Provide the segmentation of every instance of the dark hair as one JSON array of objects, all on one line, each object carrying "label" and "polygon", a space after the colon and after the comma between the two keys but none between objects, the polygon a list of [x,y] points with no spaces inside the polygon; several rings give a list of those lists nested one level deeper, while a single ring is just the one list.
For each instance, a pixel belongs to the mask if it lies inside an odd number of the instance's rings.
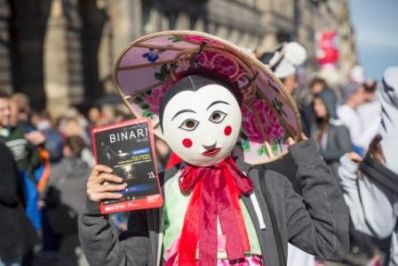
[{"label": "dark hair", "polygon": [[375,93],[375,92],[377,88],[377,82],[375,81],[368,81],[370,82],[365,82],[363,85],[363,87],[366,93],[372,94]]},{"label": "dark hair", "polygon": [[318,94],[320,95],[315,95],[311,103],[312,109],[314,109],[315,101],[317,99],[321,101],[325,107],[326,113],[326,117],[322,118],[318,117],[317,116],[315,113],[317,125],[319,125],[323,126],[329,123],[329,120],[331,116],[330,111],[328,107],[328,105],[324,97],[322,97],[322,94]]},{"label": "dark hair", "polygon": [[309,84],[309,88],[311,88],[316,85],[319,84],[320,84],[325,88],[327,87],[327,83],[326,82],[323,78],[317,77],[316,77],[312,79]]},{"label": "dark hair", "polygon": [[186,91],[197,91],[207,85],[216,84],[220,85],[229,89],[240,105],[240,99],[242,99],[240,92],[236,85],[229,80],[225,78],[207,73],[205,74],[207,75],[199,74],[188,75],[175,82],[165,94],[161,102],[159,110],[159,120],[162,131],[163,129],[163,116],[164,110],[168,102],[176,95],[181,92]]},{"label": "dark hair", "polygon": [[10,99],[11,96],[10,95],[7,91],[0,89],[0,99]]},{"label": "dark hair", "polygon": [[378,162],[384,164],[386,163],[386,160],[380,143],[382,139],[382,136],[378,134],[374,137],[374,138],[369,145],[368,154],[374,159]]},{"label": "dark hair", "polygon": [[75,157],[80,157],[83,150],[86,146],[83,140],[80,136],[71,136],[66,138],[65,143],[64,145],[70,148],[72,156]]}]

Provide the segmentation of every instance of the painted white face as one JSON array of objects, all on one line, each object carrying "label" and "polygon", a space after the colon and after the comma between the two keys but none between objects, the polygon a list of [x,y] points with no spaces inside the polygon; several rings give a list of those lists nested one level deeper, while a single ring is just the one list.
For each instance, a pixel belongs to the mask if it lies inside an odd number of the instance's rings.
[{"label": "painted white face", "polygon": [[221,161],[229,155],[235,146],[240,130],[242,117],[239,105],[232,93],[226,88],[220,85],[215,84],[211,84],[203,87],[196,91],[183,91],[175,95],[167,104],[164,110],[163,121],[163,132],[165,139],[172,150],[187,163],[198,166],[211,166]]}]

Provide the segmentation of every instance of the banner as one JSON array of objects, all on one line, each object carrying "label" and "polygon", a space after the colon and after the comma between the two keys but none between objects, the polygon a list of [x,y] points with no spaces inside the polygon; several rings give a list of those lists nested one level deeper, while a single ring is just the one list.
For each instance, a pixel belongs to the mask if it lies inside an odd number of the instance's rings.
[{"label": "banner", "polygon": [[317,61],[321,68],[328,67],[332,67],[336,68],[338,63],[340,52],[339,53],[338,37],[338,33],[332,29],[328,31],[321,31],[316,34],[316,55]]}]

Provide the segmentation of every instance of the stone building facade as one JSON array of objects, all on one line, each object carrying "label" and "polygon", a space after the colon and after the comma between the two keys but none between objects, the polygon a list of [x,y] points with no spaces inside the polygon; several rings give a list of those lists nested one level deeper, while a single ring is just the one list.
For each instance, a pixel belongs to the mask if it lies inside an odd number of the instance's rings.
[{"label": "stone building facade", "polygon": [[[252,51],[261,52],[273,49],[279,42],[296,39],[309,50],[309,65],[315,68],[315,48],[314,43],[315,33],[322,23],[324,15],[317,0],[137,0],[0,0],[0,87],[12,91],[20,91],[29,95],[35,108],[43,108],[47,106],[52,112],[61,113],[71,104],[91,103],[105,93],[113,92],[112,74],[113,64],[118,54],[129,42],[144,34],[161,30],[178,29],[191,29],[208,32],[229,40],[242,47]],[[338,10],[345,14],[335,19],[333,26],[340,29],[340,25],[349,23],[349,12]],[[352,55],[355,62],[355,47],[351,45],[344,48],[345,53]],[[349,36],[352,31],[351,27],[351,32],[347,30],[343,33]]]}]

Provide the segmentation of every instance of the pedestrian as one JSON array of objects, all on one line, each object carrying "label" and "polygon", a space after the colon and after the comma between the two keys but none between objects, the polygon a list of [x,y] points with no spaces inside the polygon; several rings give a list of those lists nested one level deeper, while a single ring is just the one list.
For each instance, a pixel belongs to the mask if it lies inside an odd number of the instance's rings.
[{"label": "pedestrian", "polygon": [[45,142],[43,143],[44,149],[48,152],[49,156],[50,162],[53,163],[59,162],[62,158],[63,154],[62,153],[62,148],[64,137],[61,133],[53,124],[47,111],[34,111],[32,114],[31,120],[34,127],[42,133],[45,137]]},{"label": "pedestrian", "polygon": [[357,110],[358,115],[362,125],[365,125],[363,129],[365,133],[363,134],[369,136],[368,141],[363,144],[366,152],[371,141],[377,134],[378,127],[380,123],[381,117],[381,105],[379,100],[376,96],[377,90],[378,85],[376,81],[370,80],[363,83],[364,93],[365,99],[364,104],[360,105]]},{"label": "pedestrian", "polygon": [[[0,230],[0,266],[22,266],[24,258],[32,249],[34,245],[39,241],[34,228],[24,214],[24,209],[22,204],[23,200],[23,196],[20,177],[18,171],[13,155],[10,151],[4,144],[0,142],[0,167],[1,171],[0,180],[0,219],[1,223]],[[4,111],[0,106],[0,113]]]},{"label": "pedestrian", "polygon": [[84,141],[86,145],[81,154],[82,159],[90,166],[94,166],[94,158],[92,153],[90,149],[88,148],[90,144],[89,136],[89,132],[87,132],[88,121],[86,119],[76,108],[70,108],[66,113],[64,117],[61,118],[59,122],[58,129],[64,136],[80,136]]},{"label": "pedestrian", "polygon": [[323,92],[314,97],[312,104],[316,119],[316,120],[312,127],[312,135],[317,144],[320,154],[331,169],[334,175],[337,177],[337,171],[339,164],[339,159],[346,153],[352,151],[352,145],[349,132],[342,122],[333,118],[335,113],[335,105],[336,105],[326,92]]},{"label": "pedestrian", "polygon": [[297,42],[289,42],[281,44],[278,48],[271,52],[266,52],[260,57],[260,61],[269,67],[272,71],[281,81],[284,84],[287,91],[292,96],[298,86],[297,79],[297,68],[305,62],[307,55],[305,48]]},{"label": "pedestrian", "polygon": [[76,253],[76,249],[80,247],[78,238],[77,223],[78,214],[82,212],[85,198],[85,184],[90,171],[88,164],[81,158],[81,154],[85,146],[84,142],[79,135],[66,138],[63,149],[63,157],[61,161],[52,165],[52,172],[49,178],[46,190],[43,192],[44,196],[44,211],[49,228],[51,233],[56,235],[59,242],[56,246],[59,247],[56,266],[66,265],[70,266],[77,265],[80,259],[80,253]]},{"label": "pedestrian", "polygon": [[[333,90],[329,88],[326,82],[323,78],[319,77],[315,77],[309,82],[308,89],[308,94],[302,99],[301,104],[300,111],[303,131],[307,136],[311,136],[311,127],[315,121],[315,115],[313,111],[312,102],[315,96],[319,95],[320,93],[324,92],[324,95],[329,94],[327,97],[331,99],[335,103],[337,103],[337,98]],[[338,117],[333,117],[334,119]]]},{"label": "pedestrian", "polygon": [[362,155],[363,155],[374,134],[372,130],[368,131],[359,116],[357,111],[359,107],[365,103],[367,99],[367,96],[364,87],[361,83],[352,82],[342,89],[342,95],[343,105],[339,106],[337,110],[338,119],[339,118],[349,130],[353,146],[354,151]]},{"label": "pedestrian", "polygon": [[25,127],[18,124],[14,124],[12,118],[17,115],[11,111],[11,104],[10,95],[4,91],[0,91],[0,109],[2,110],[0,113],[0,142],[5,143],[7,147],[11,150],[17,163],[18,169],[22,179],[25,196],[25,210],[27,215],[35,227],[37,231],[41,231],[41,218],[38,201],[39,200],[37,185],[39,181],[39,177],[35,175],[35,171],[41,166],[41,160],[39,150],[37,145],[44,142],[45,138],[38,132],[28,132]]},{"label": "pedestrian", "polygon": [[398,144],[397,140],[398,130],[398,66],[387,68],[383,75],[382,84],[378,90],[378,94],[383,110],[381,122],[378,130],[378,134],[372,142],[364,159],[356,154],[348,154],[341,159],[341,166],[339,169],[339,176],[344,195],[345,200],[350,210],[350,216],[356,229],[364,233],[380,239],[390,238],[391,245],[389,253],[387,257],[388,265],[393,266],[398,266],[398,165],[396,161],[398,157]]}]

